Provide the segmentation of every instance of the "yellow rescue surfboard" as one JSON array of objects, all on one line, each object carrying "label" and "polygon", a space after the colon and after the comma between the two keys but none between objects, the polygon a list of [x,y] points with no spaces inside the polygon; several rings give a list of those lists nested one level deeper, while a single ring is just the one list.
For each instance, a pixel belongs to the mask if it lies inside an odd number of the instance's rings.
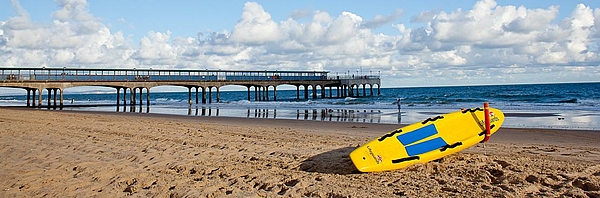
[{"label": "yellow rescue surfboard", "polygon": [[[474,109],[467,109],[434,117],[395,130],[367,143],[353,151],[350,155],[351,160],[359,171],[366,172],[384,171],[398,169],[417,163],[425,163],[457,152],[472,146],[484,140],[486,133],[483,108],[476,108]],[[493,108],[489,108],[490,124],[491,129],[489,135],[495,133],[504,122],[504,115],[500,110]]]}]

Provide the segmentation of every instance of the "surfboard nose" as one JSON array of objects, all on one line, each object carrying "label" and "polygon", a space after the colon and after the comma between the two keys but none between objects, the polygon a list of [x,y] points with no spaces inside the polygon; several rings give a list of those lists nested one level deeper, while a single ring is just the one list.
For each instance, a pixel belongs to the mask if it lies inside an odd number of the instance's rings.
[{"label": "surfboard nose", "polygon": [[378,167],[385,166],[389,163],[384,163],[385,156],[382,155],[381,150],[381,145],[377,144],[370,145],[364,145],[354,150],[350,155],[351,160],[357,169],[361,172],[368,172],[377,171]]},{"label": "surfboard nose", "polygon": [[368,148],[364,147],[360,147],[351,152],[350,154],[350,158],[353,163],[355,166],[359,171],[364,172],[364,169],[370,164],[376,163],[372,156],[369,156]]}]

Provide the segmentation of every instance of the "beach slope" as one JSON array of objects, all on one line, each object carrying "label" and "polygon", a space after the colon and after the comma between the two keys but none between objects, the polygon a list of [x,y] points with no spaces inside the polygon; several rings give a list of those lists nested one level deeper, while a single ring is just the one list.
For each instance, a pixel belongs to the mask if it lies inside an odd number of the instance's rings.
[{"label": "beach slope", "polygon": [[181,197],[185,196],[202,197],[232,196],[237,197],[271,197],[278,196],[301,197],[337,197],[446,196],[479,197],[504,196],[508,197],[547,196],[600,197],[600,133],[596,131],[581,131],[501,128],[488,142],[430,163],[411,166],[404,169],[386,172],[360,173],[355,169],[348,156],[354,148],[400,126],[387,124],[347,123],[291,120],[201,117],[154,115],[128,113],[91,113],[0,108],[0,197],[120,197],[129,195],[148,197]]}]

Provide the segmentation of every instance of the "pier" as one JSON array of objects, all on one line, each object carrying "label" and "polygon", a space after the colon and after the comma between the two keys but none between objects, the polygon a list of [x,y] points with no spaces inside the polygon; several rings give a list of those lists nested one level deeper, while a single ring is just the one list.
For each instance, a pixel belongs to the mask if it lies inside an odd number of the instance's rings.
[{"label": "pier", "polygon": [[[27,107],[42,107],[44,91],[46,89],[47,107],[64,107],[63,91],[68,88],[83,86],[96,86],[111,87],[116,89],[116,105],[131,105],[144,104],[144,90],[146,105],[150,106],[150,89],[159,86],[179,86],[188,88],[188,99],[190,106],[194,103],[212,103],[213,97],[218,102],[220,101],[220,89],[225,86],[232,85],[243,86],[247,88],[247,97],[249,101],[277,101],[277,87],[281,85],[292,85],[296,87],[297,99],[301,99],[301,87],[303,91],[303,99],[308,100],[310,96],[309,90],[312,90],[312,98],[317,100],[319,91],[321,98],[363,97],[375,95],[373,88],[377,88],[376,94],[380,95],[380,76],[370,75],[352,75],[348,74],[332,76],[326,71],[256,71],[216,70],[164,70],[142,69],[86,69],[64,68],[0,68],[0,87],[21,88],[27,90]],[[215,89],[217,97],[212,96]]]}]

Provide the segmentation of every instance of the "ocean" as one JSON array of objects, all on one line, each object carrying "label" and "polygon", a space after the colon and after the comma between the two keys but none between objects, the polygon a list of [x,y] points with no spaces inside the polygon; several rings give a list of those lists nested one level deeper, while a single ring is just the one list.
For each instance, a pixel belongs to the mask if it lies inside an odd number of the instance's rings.
[{"label": "ocean", "polygon": [[[266,119],[297,119],[339,122],[360,122],[398,124],[409,124],[434,116],[466,108],[481,107],[484,102],[489,102],[490,106],[502,110],[507,115],[504,127],[523,128],[544,128],[594,130],[600,130],[600,83],[566,83],[558,84],[497,85],[436,87],[396,88],[382,88],[379,96],[374,88],[375,95],[368,97],[352,97],[328,99],[320,99],[320,91],[317,99],[304,100],[301,89],[301,100],[296,100],[296,90],[277,90],[277,101],[272,101],[272,90],[270,92],[271,101],[247,101],[247,91],[220,91],[220,101],[216,103],[216,93],[213,89],[213,103],[188,105],[188,92],[151,92],[151,105],[147,107],[145,92],[142,106],[116,106],[116,91],[69,93],[69,89],[65,90],[63,110],[76,111],[109,111],[200,116],[244,117]],[[22,94],[0,94],[0,106],[26,106],[26,93],[23,89]],[[399,114],[397,102],[400,97],[401,109]],[[43,105],[48,104],[44,94]]]}]

